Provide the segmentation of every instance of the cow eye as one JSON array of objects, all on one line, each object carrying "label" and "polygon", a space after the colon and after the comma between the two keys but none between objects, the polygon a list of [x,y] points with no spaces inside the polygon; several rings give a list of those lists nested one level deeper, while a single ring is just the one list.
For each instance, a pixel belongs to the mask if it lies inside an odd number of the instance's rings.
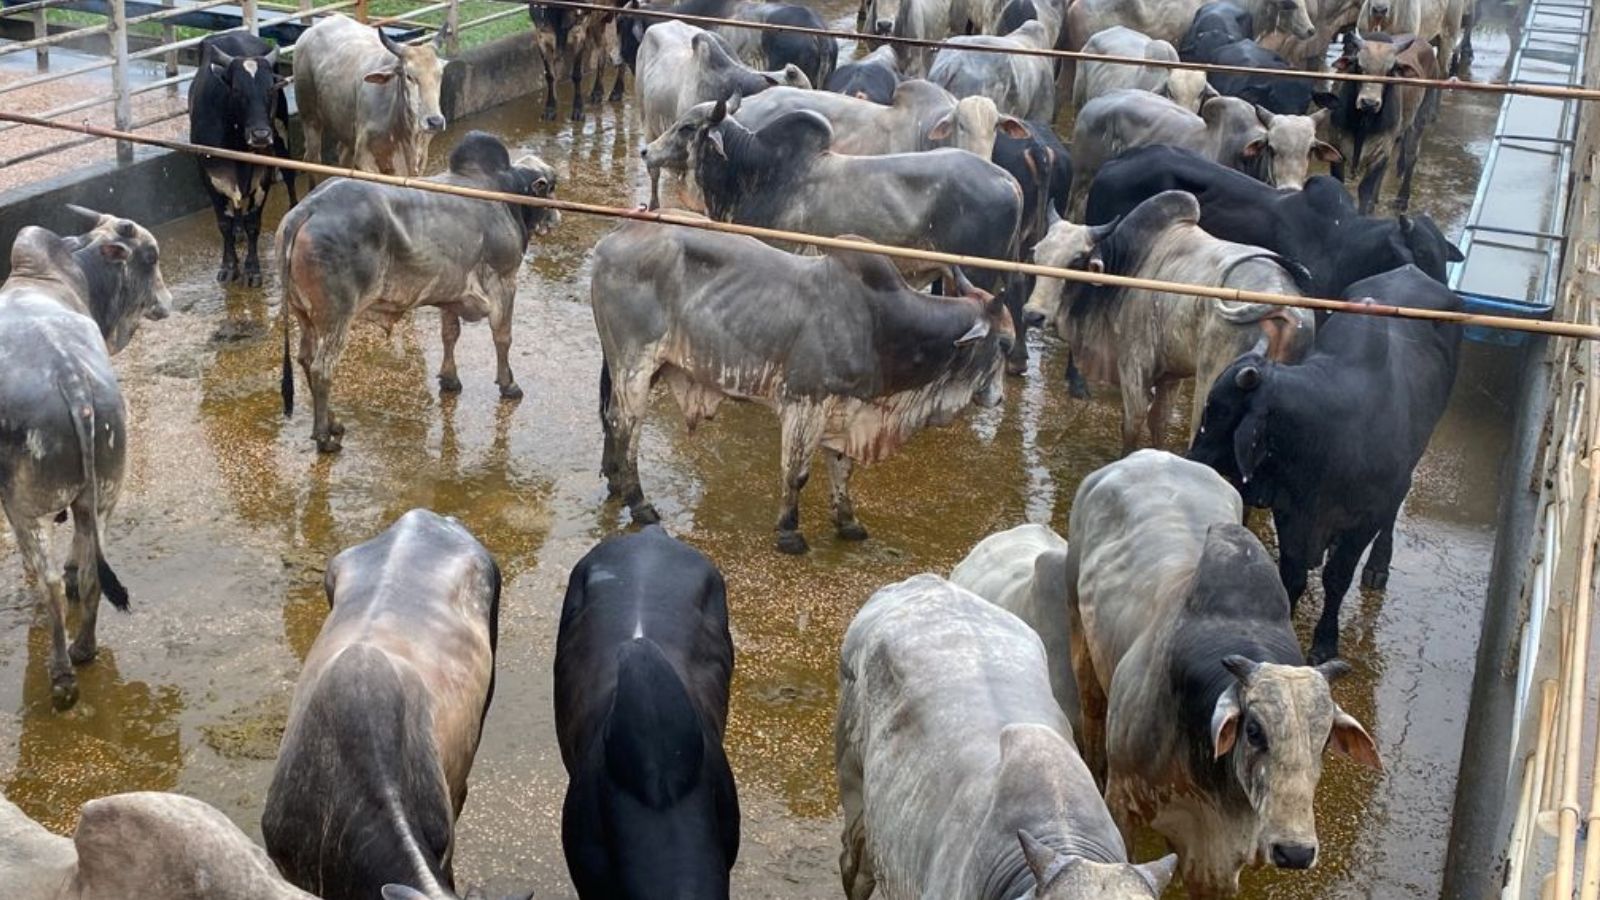
[{"label": "cow eye", "polygon": [[1267,738],[1263,729],[1258,720],[1252,717],[1246,722],[1246,736],[1251,745],[1257,750],[1264,751],[1268,748]]}]

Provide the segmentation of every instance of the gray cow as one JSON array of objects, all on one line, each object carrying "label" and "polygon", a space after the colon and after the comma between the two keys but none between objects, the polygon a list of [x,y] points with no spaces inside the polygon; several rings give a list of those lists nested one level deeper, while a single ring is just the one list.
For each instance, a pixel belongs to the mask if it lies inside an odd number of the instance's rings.
[{"label": "gray cow", "polygon": [[1049,676],[1052,692],[1074,729],[1079,728],[1078,691],[1068,662],[1070,649],[1065,607],[1067,542],[1045,525],[1028,523],[991,535],[978,543],[952,571],[949,580],[1020,618],[1042,639],[1050,663]]},{"label": "gray cow", "polygon": [[[1144,423],[1153,446],[1162,445],[1172,398],[1181,380],[1192,377],[1196,380],[1190,431],[1199,427],[1209,386],[1230,362],[1259,343],[1276,360],[1299,360],[1311,347],[1315,326],[1311,310],[1252,303],[1213,300],[1147,289],[1092,285],[1041,277],[1024,311],[1029,324],[1051,325],[1070,346],[1072,365],[1081,366],[1089,380],[1121,386],[1123,452],[1135,449]],[[1059,221],[1035,249],[1036,263],[1157,280],[1295,295],[1301,294],[1293,265],[1268,250],[1213,238],[1199,226],[1200,206],[1191,193],[1168,191],[1147,199],[1120,221],[1100,228]]]},{"label": "gray cow", "polygon": [[1143,450],[1092,473],[1080,486],[1070,512],[1067,599],[1074,671],[1081,697],[1083,757],[1102,784],[1111,814],[1126,835],[1139,826],[1152,826],[1179,852],[1181,876],[1191,897],[1233,895],[1242,867],[1269,862],[1278,868],[1307,869],[1318,854],[1314,801],[1326,748],[1380,770],[1377,748],[1360,723],[1333,700],[1329,684],[1350,670],[1341,660],[1307,667],[1290,622],[1288,598],[1271,557],[1241,521],[1244,508],[1237,492],[1212,469],[1164,452]]},{"label": "gray cow", "polygon": [[918,78],[899,83],[889,106],[834,93],[782,87],[773,88],[741,101],[734,118],[746,127],[755,131],[789,113],[807,109],[827,119],[833,131],[832,151],[841,154],[868,156],[913,152],[941,145],[966,150],[983,159],[991,159],[997,133],[1020,139],[1028,138],[1028,129],[1015,117],[1002,115],[993,101],[986,97],[967,97],[959,100],[939,86]]},{"label": "gray cow", "polygon": [[[282,219],[276,241],[285,312],[292,313],[300,328],[299,360],[312,393],[314,412],[313,436],[321,452],[339,451],[343,429],[330,410],[331,377],[355,319],[365,313],[390,326],[409,310],[423,305],[440,307],[444,354],[438,378],[441,392],[461,391],[454,354],[462,323],[488,318],[497,355],[497,382],[503,399],[521,398],[508,362],[517,274],[531,237],[548,233],[561,219],[554,209],[509,203],[501,203],[340,178],[323,184]],[[506,147],[494,136],[473,131],[452,151],[448,172],[429,181],[538,198],[550,198],[556,187],[556,172],[536,156],[524,156],[513,165]],[[294,384],[289,359],[289,327],[285,319],[282,380],[285,415],[293,412]]]},{"label": "gray cow", "polygon": [[338,164],[392,175],[421,176],[432,138],[447,126],[439,105],[444,63],[437,55],[442,29],[432,45],[400,45],[378,30],[336,13],[315,23],[296,41],[294,60],[295,91],[301,119],[306,160],[322,163],[324,149],[332,149]]},{"label": "gray cow", "polygon": [[848,484],[853,465],[887,459],[926,424],[946,425],[972,402],[994,407],[1001,399],[1001,365],[1014,335],[1006,308],[980,292],[957,299],[913,293],[886,258],[842,251],[818,258],[790,254],[749,238],[637,222],[620,227],[596,245],[591,300],[604,357],[600,394],[606,441],[602,466],[612,496],[621,496],[637,522],[656,522],[658,515],[644,497],[637,470],[638,435],[656,381],[669,385],[692,431],[728,398],[760,403],[776,410],[781,424],[783,498],[777,522],[779,550],[804,554],[808,546],[799,531],[799,496],[818,448],[826,453],[834,521],[841,539],[862,540],[868,535],[854,515]]},{"label": "gray cow", "polygon": [[993,52],[994,48],[1039,50],[1052,48],[1055,39],[1038,20],[1030,20],[1005,36],[983,35],[965,35],[952,38],[946,43],[966,49],[945,48],[938,51],[929,70],[928,80],[945,88],[957,97],[985,96],[993,100],[1001,112],[1028,121],[1050,122],[1055,114],[1055,74],[1052,60],[1046,57]]},{"label": "gray cow", "polygon": [[1335,160],[1341,157],[1333,147],[1316,139],[1317,120],[1309,116],[1273,115],[1235,97],[1219,96],[1204,100],[1197,115],[1164,97],[1140,90],[1118,90],[1089,101],[1080,111],[1075,123],[1073,147],[1074,175],[1071,206],[1074,215],[1081,217],[1088,190],[1102,164],[1134,148],[1157,144],[1182,147],[1280,188],[1300,189],[1307,177],[1311,158]]},{"label": "gray cow", "polygon": [[[1216,93],[1209,90],[1205,71],[1112,63],[1084,60],[1079,63],[1073,83],[1072,101],[1075,110],[1081,110],[1088,101],[1118,90],[1135,89],[1151,92],[1168,98],[1187,110],[1197,111],[1203,99]],[[1119,25],[1095,33],[1083,47],[1083,52],[1112,56],[1177,62],[1180,56],[1172,44],[1164,40],[1157,40],[1132,29]]]},{"label": "gray cow", "polygon": [[737,58],[717,35],[683,22],[667,21],[654,25],[645,32],[638,52],[636,82],[639,92],[639,108],[646,141],[652,141],[667,131],[684,112],[699,103],[724,99],[733,95],[750,96],[773,86],[783,85],[804,89],[813,88],[807,76],[792,64],[773,72],[756,71]]},{"label": "gray cow", "polygon": [[395,885],[435,898],[453,897],[454,826],[467,797],[467,781],[493,691],[501,581],[500,570],[488,552],[458,521],[421,509],[409,511],[381,535],[337,555],[328,566],[324,585],[331,610],[306,658],[294,697],[262,818],[262,831],[268,851],[292,882],[326,900],[370,900],[382,891],[389,900],[414,896]]},{"label": "gray cow", "polygon": [[[1180,43],[1204,0],[1072,0],[1068,8],[1066,29],[1069,49],[1081,49],[1091,36],[1106,28],[1121,25],[1176,46]],[[1317,30],[1309,15],[1304,0],[1241,0],[1241,4],[1251,13],[1255,31],[1252,37],[1258,39],[1275,32],[1284,32],[1303,39],[1312,37]]]},{"label": "gray cow", "polygon": [[94,799],[84,805],[72,839],[54,836],[0,796],[0,885],[4,885],[6,900],[129,900],[134,897],[167,900],[316,900],[285,882],[265,853],[218,810],[199,800],[171,793],[135,792]]},{"label": "gray cow", "polygon": [[923,574],[878,590],[846,631],[841,654],[839,707],[835,728],[835,758],[845,822],[840,868],[849,900],[865,900],[876,892],[886,900],[950,897],[965,900],[1128,900],[1158,897],[1174,873],[1174,856],[1136,867],[1072,741],[1070,727],[1050,695],[1045,649],[1024,622],[973,594],[934,575]]},{"label": "gray cow", "polygon": [[[26,572],[33,580],[51,631],[50,673],[54,706],[64,709],[75,704],[79,692],[73,666],[90,663],[97,654],[96,625],[101,592],[118,610],[128,609],[128,594],[103,555],[103,527],[120,493],[126,451],[125,406],[110,358],[128,343],[142,318],[164,319],[171,301],[160,271],[158,242],[147,230],[131,221],[70,205],[67,209],[93,225],[81,236],[61,237],[40,227],[24,227],[11,249],[11,272],[0,289],[0,506],[16,537]],[[47,520],[71,511],[74,533],[67,584],[51,555]],[[69,649],[66,636],[69,590],[82,608],[78,632]]]}]

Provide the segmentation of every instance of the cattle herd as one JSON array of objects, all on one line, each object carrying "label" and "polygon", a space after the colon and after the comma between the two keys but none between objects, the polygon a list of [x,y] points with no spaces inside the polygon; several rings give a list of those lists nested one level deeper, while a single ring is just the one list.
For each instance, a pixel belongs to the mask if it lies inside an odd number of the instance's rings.
[{"label": "cattle herd", "polygon": [[[1309,869],[1320,855],[1313,802],[1326,750],[1381,769],[1374,739],[1337,702],[1340,604],[1369,545],[1362,586],[1385,587],[1397,513],[1452,388],[1461,333],[1455,324],[1296,309],[834,251],[817,254],[707,230],[633,221],[596,245],[590,295],[599,349],[600,473],[641,531],[604,540],[571,570],[555,651],[556,738],[570,779],[560,833],[571,878],[583,898],[726,898],[739,845],[739,802],[723,742],[734,658],[723,579],[713,561],[662,531],[639,468],[640,431],[656,385],[669,387],[690,430],[731,398],[773,408],[782,433],[776,549],[805,554],[798,501],[818,449],[826,462],[834,530],[846,541],[867,539],[848,487],[854,466],[895,454],[921,429],[1003,401],[1006,373],[1025,374],[1027,327],[1051,329],[1067,347],[1066,391],[1121,390],[1123,453],[1079,485],[1065,536],[1028,524],[985,538],[947,578],[929,573],[881,588],[859,611],[840,648],[835,758],[844,822],[840,871],[848,898],[1154,898],[1176,878],[1193,897],[1232,895],[1246,866]],[[1317,66],[1341,32],[1340,71],[1441,77],[1469,50],[1456,0],[1213,0],[903,0],[891,20],[863,2],[863,32],[954,41],[948,50],[887,44],[841,64],[831,39],[641,17],[629,6],[610,13],[531,7],[553,117],[556,73],[570,74],[578,118],[587,68],[598,104],[607,63],[634,72],[653,203],[668,189],[711,219],[1099,273],[1437,310],[1460,309],[1442,280],[1457,251],[1427,217],[1371,215],[1390,161],[1407,182],[1434,96],[1418,88],[1368,82],[1317,93],[1307,81],[1087,63],[1075,70],[994,47],[1081,48],[1152,60],[1195,59],[1282,69]],[[328,616],[303,665],[262,818],[265,853],[205,803],[167,794],[124,794],[87,803],[73,840],[52,836],[0,799],[0,874],[14,898],[454,898],[455,829],[494,684],[501,581],[494,557],[456,521],[416,509],[327,567]],[[22,229],[0,306],[0,499],[50,629],[49,675],[58,709],[77,702],[76,668],[94,661],[99,598],[129,608],[103,539],[127,459],[126,412],[111,357],[170,306],[153,235],[135,222],[75,207],[80,234]],[[443,346],[439,390],[462,390],[453,350],[464,321],[489,320],[502,398],[522,397],[508,362],[517,281],[530,241],[558,226],[555,210],[336,177],[297,197],[287,170],[208,159],[200,164],[223,240],[218,280],[261,284],[258,238],[266,195],[282,179],[292,201],[273,242],[283,325],[282,399],[292,415],[294,331],[319,452],[339,451],[346,431],[331,407],[331,379],[354,320],[439,308]],[[308,159],[419,177],[443,120],[438,51],[332,15],[302,36],[292,65]],[[278,50],[249,35],[208,38],[189,103],[195,142],[282,156],[289,148]],[[550,199],[557,168],[475,131],[456,142],[435,184]],[[811,9],[779,3],[685,0],[667,11],[818,27]],[[1322,567],[1323,611],[1305,655],[1290,622],[1314,567]],[[1162,451],[1180,382],[1195,381],[1186,456]],[[1136,864],[1129,855],[1136,827],[1157,831],[1174,853]],[[1249,507],[1271,509],[1278,559],[1243,524]],[[67,565],[51,557],[50,523],[72,519]],[[1070,148],[1054,132],[1058,99],[1077,112]]]}]

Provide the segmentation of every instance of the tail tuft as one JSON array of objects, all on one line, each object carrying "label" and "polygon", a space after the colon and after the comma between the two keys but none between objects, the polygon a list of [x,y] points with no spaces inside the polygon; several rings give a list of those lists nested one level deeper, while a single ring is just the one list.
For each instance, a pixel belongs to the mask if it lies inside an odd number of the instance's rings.
[{"label": "tail tuft", "polygon": [[102,594],[118,611],[129,612],[129,593],[118,577],[102,556],[97,556],[97,571]]},{"label": "tail tuft", "polygon": [[295,389],[293,372],[290,357],[289,343],[290,339],[288,318],[284,312],[283,347],[281,369],[280,391],[283,401],[284,415],[287,419],[293,415]]}]

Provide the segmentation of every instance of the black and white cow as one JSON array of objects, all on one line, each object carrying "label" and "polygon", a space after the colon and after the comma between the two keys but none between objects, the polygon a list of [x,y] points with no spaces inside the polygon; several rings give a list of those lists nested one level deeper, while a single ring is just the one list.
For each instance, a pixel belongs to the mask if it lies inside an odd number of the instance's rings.
[{"label": "black and white cow", "polygon": [[848,485],[853,465],[887,459],[925,425],[946,425],[972,402],[994,407],[1001,399],[1001,365],[1014,335],[1008,310],[984,293],[950,298],[914,293],[884,257],[840,251],[821,257],[795,256],[750,238],[642,223],[624,225],[598,243],[591,299],[605,361],[601,381],[601,411],[606,437],[602,468],[611,492],[629,506],[635,521],[652,522],[659,518],[640,487],[637,463],[639,432],[657,380],[670,385],[691,429],[713,415],[724,398],[757,402],[776,410],[781,423],[783,499],[777,520],[778,548],[787,553],[805,553],[808,545],[799,530],[799,496],[818,448],[826,453],[833,517],[841,539],[864,540],[868,533],[856,519]]},{"label": "black and white cow", "polygon": [[[1290,70],[1294,67],[1279,54],[1258,44],[1251,36],[1255,33],[1251,13],[1229,0],[1214,0],[1199,9],[1179,49],[1180,57],[1186,61],[1268,69]],[[1238,97],[1274,113],[1296,115],[1304,114],[1311,106],[1315,83],[1312,79],[1299,77],[1278,78],[1252,73],[1218,72],[1207,74],[1210,86],[1223,95]]]},{"label": "black and white cow", "polygon": [[[287,107],[283,95],[284,80],[274,72],[279,50],[247,32],[210,35],[201,43],[200,60],[189,94],[190,143],[236,151],[272,155],[289,160]],[[297,202],[294,171],[201,156],[197,162],[221,232],[222,256],[216,281],[226,283],[242,278],[247,286],[260,286],[261,277],[258,247],[261,214],[274,180],[280,173],[293,205]],[[242,271],[235,251],[241,230],[247,246]]]},{"label": "black and white cow", "polygon": [[588,900],[649,900],[668,897],[726,899],[739,845],[740,817],[735,782],[723,747],[734,658],[723,577],[707,557],[655,527],[605,540],[583,557],[571,572],[562,609],[554,667],[556,731],[569,782],[562,815],[562,842],[569,870],[579,896]]},{"label": "black and white cow", "polygon": [[[1370,544],[1372,551],[1362,575],[1362,586],[1381,588],[1387,583],[1395,521],[1411,483],[1412,475],[1447,404],[1456,373],[1462,327],[1453,323],[1336,313],[1319,328],[1312,350],[1299,365],[1276,364],[1253,352],[1241,356],[1216,379],[1205,402],[1204,421],[1188,455],[1228,477],[1249,505],[1272,509],[1278,538],[1280,575],[1294,604],[1305,591],[1308,568],[1322,564],[1323,611],[1313,634],[1310,656],[1315,662],[1338,656],[1338,614],[1359,560]],[[1352,284],[1344,295],[1348,299],[1424,309],[1460,310],[1458,296],[1411,265]]]},{"label": "black and white cow", "polygon": [[[97,654],[96,623],[101,594],[121,611],[128,608],[128,592],[105,561],[102,529],[119,496],[126,453],[126,408],[110,358],[125,347],[143,318],[164,319],[171,301],[160,271],[158,243],[151,233],[131,221],[69,205],[68,210],[92,225],[80,236],[62,237],[40,227],[23,227],[11,249],[11,271],[0,290],[0,506],[15,535],[25,570],[33,580],[51,631],[50,672],[53,702],[59,709],[73,706],[79,693],[73,666],[90,663]],[[67,584],[51,556],[47,521],[70,512],[75,526]],[[77,636],[67,645],[68,592],[75,595],[82,611]]]},{"label": "black and white cow", "polygon": [[[809,86],[820,86],[826,83],[837,63],[838,45],[832,38],[780,30],[756,29],[731,25],[721,25],[710,29],[722,39],[734,55],[752,68],[775,71],[793,65],[808,78]],[[752,2],[748,0],[680,0],[676,3],[637,3],[638,8],[662,12],[824,30],[826,25],[816,12],[804,5],[776,2]],[[636,16],[623,16],[620,23],[622,57],[630,67],[648,32],[671,19]]]},{"label": "black and white cow", "polygon": [[[1399,212],[1408,208],[1412,179],[1420,147],[1421,130],[1437,115],[1439,90],[1415,85],[1342,81],[1336,94],[1319,96],[1318,101],[1330,105],[1332,114],[1328,129],[1345,160],[1333,167],[1333,174],[1343,180],[1347,175],[1357,183],[1358,207],[1364,215],[1374,209],[1391,162],[1399,174],[1400,186],[1392,205]],[[1333,63],[1336,71],[1354,74],[1430,79],[1438,77],[1438,59],[1430,43],[1413,35],[1362,34],[1352,31],[1346,35],[1343,54]]]},{"label": "black and white cow", "polygon": [[501,584],[500,569],[486,549],[456,520],[421,509],[409,511],[379,536],[339,553],[328,566],[324,585],[331,610],[306,658],[295,693],[262,818],[262,832],[268,852],[289,880],[326,900],[371,900],[382,891],[386,900],[414,897],[405,887],[430,899],[454,897],[454,826],[466,799],[468,778],[493,692]]}]

